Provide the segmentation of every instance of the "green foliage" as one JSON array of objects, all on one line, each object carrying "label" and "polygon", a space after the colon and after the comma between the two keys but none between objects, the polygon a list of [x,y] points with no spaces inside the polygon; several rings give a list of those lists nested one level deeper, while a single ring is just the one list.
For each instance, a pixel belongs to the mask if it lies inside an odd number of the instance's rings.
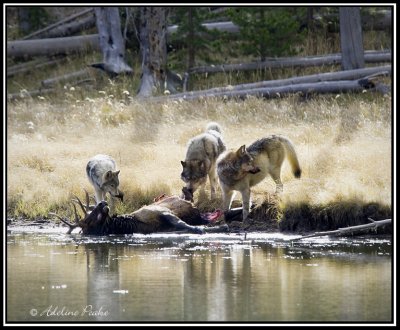
[{"label": "green foliage", "polygon": [[[196,65],[196,59],[207,63],[208,62],[213,62],[212,55],[220,51],[221,45],[224,41],[224,34],[215,30],[214,31],[206,29],[202,24],[206,21],[212,19],[216,15],[211,12],[210,7],[188,7],[177,7],[173,8],[170,17],[171,24],[177,24],[178,28],[172,39],[180,40],[184,42],[183,46],[186,51],[186,69],[187,69]],[[169,58],[170,58],[175,56],[169,53]]]},{"label": "green foliage", "polygon": [[49,25],[49,19],[50,19],[49,15],[43,7],[38,7],[34,6],[36,7],[30,7],[26,8],[27,13],[29,21],[29,25],[30,31],[26,31],[26,32],[31,33],[46,26],[48,23]]},{"label": "green foliage", "polygon": [[[301,44],[305,37],[305,31],[300,31],[300,22],[297,18],[293,9],[280,7],[242,7],[240,8],[234,8],[229,11],[232,21],[240,27],[240,33],[243,40],[243,49],[245,54],[257,54],[263,61],[269,56],[277,56],[294,55],[299,51],[292,45],[297,45]],[[297,15],[305,16],[305,8],[295,8]]]}]

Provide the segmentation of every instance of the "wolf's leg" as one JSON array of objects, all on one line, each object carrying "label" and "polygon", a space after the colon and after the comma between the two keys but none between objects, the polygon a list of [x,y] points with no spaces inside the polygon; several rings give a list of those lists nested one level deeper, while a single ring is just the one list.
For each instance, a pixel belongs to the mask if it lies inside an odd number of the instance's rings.
[{"label": "wolf's leg", "polygon": [[216,188],[218,184],[216,175],[215,170],[211,170],[209,173],[209,178],[211,189],[211,198],[212,200],[215,199],[216,195]]},{"label": "wolf's leg", "polygon": [[192,226],[186,223],[180,219],[180,218],[169,212],[162,212],[161,219],[166,222],[170,224],[170,225],[179,230],[187,230],[193,233],[200,234],[206,233],[205,232],[204,228],[200,227]]},{"label": "wolf's leg", "polygon": [[111,216],[115,214],[114,203],[114,198],[110,193],[109,204],[109,213]]},{"label": "wolf's leg", "polygon": [[233,190],[229,190],[229,189],[222,186],[222,192],[223,204],[222,209],[225,211],[229,210],[231,207],[232,200],[234,196],[235,191]]},{"label": "wolf's leg", "polygon": [[274,167],[270,172],[270,174],[276,185],[276,193],[282,193],[283,191],[283,182],[282,184],[280,173],[281,175],[281,168],[279,167]]},{"label": "wolf's leg", "polygon": [[246,220],[249,214],[250,210],[250,188],[244,189],[246,190],[241,191],[242,196],[243,208],[243,220]]},{"label": "wolf's leg", "polygon": [[103,196],[103,191],[98,188],[95,188],[95,197],[96,205],[103,200],[105,200],[105,196]]}]

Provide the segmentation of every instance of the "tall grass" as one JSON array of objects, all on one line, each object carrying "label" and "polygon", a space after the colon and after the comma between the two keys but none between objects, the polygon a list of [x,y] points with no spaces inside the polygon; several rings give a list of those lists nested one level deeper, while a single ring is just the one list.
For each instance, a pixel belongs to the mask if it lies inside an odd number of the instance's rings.
[{"label": "tall grass", "polygon": [[[119,98],[102,92],[97,99],[74,97],[74,91],[68,90],[62,101],[55,103],[44,98],[8,103],[7,112],[7,216],[24,216],[30,218],[47,215],[49,211],[65,212],[73,195],[84,196],[83,188],[93,194],[93,189],[86,178],[85,167],[89,158],[98,153],[105,153],[114,157],[120,170],[120,187],[125,193],[125,203],[117,203],[117,213],[124,213],[132,211],[163,193],[179,194],[183,185],[180,177],[181,167],[180,160],[184,159],[188,140],[195,135],[201,133],[209,121],[218,121],[223,129],[223,135],[228,148],[237,148],[269,134],[284,134],[294,142],[303,171],[301,180],[294,178],[286,161],[283,166],[282,177],[284,188],[282,203],[305,203],[313,205],[349,200],[380,203],[390,206],[392,195],[391,112],[391,98],[373,94],[318,96],[305,102],[294,96],[283,99],[268,100],[253,98],[243,101],[225,101],[210,99],[189,102],[183,101],[169,101],[161,103],[150,103],[132,99],[129,103],[123,96]],[[253,200],[261,204],[275,189],[272,179],[267,179],[253,188]],[[205,194],[200,197],[199,206],[203,211],[219,207],[220,197],[215,201],[209,202],[209,184]]]},{"label": "tall grass", "polygon": [[[316,96],[307,102],[295,96],[282,99],[267,100],[252,98],[243,101],[206,99],[189,102],[171,101],[160,103],[149,103],[134,98],[140,79],[140,65],[138,57],[131,54],[128,57],[135,73],[132,77],[119,77],[112,81],[103,73],[92,68],[89,74],[93,81],[91,87],[59,84],[55,93],[7,103],[7,215],[32,218],[47,215],[49,211],[66,213],[73,195],[84,196],[83,188],[93,194],[93,189],[86,178],[85,167],[89,158],[98,153],[108,154],[115,158],[120,170],[121,189],[125,192],[125,201],[116,205],[117,213],[130,212],[163,193],[179,194],[184,183],[180,180],[181,164],[186,152],[186,144],[191,137],[202,132],[208,121],[217,121],[222,125],[224,138],[229,148],[237,148],[269,134],[284,134],[294,142],[304,174],[300,180],[294,179],[287,164],[283,166],[282,176],[284,188],[280,207],[290,204],[322,205],[346,200],[371,201],[390,205],[392,194],[391,120],[392,116],[391,98],[369,93],[353,95]],[[190,81],[196,89],[287,77],[337,69],[332,66],[321,68],[266,70],[250,72],[192,76]],[[7,80],[7,92],[38,89],[41,80],[82,69],[82,63],[93,63],[102,60],[99,53],[71,57],[57,66],[29,74],[29,79],[23,74]],[[339,52],[339,35],[310,34],[299,55],[304,56]],[[390,48],[390,37],[387,33],[365,32],[364,37],[364,49]],[[254,201],[262,204],[275,189],[272,179],[266,179],[252,190]],[[238,58],[234,42],[228,44],[226,53],[212,54],[213,64],[253,60]],[[214,202],[209,200],[209,185],[204,194],[195,196],[198,207],[204,211],[221,206],[220,194]],[[181,73],[178,59],[186,56],[183,52],[169,54],[170,70]]]}]

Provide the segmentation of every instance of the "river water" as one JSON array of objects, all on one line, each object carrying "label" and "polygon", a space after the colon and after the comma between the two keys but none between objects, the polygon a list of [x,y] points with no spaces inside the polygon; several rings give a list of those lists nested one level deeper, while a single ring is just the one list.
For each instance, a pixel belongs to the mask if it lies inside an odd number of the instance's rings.
[{"label": "river water", "polygon": [[389,323],[393,321],[392,244],[388,239],[366,238],[322,238],[306,239],[292,243],[289,239],[295,237],[278,234],[209,234],[205,235],[173,234],[136,235],[101,237],[84,237],[78,234],[68,235],[50,232],[45,233],[35,232],[8,231],[7,240],[6,314],[8,322],[127,322],[145,323],[150,322],[172,323],[189,322],[214,323],[218,322],[297,323],[351,323],[374,322]]}]

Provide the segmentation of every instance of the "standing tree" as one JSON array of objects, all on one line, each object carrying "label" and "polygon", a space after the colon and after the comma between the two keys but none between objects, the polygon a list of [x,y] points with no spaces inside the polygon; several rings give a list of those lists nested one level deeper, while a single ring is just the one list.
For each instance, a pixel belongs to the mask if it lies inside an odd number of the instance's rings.
[{"label": "standing tree", "polygon": [[167,82],[167,45],[166,41],[167,31],[167,19],[168,7],[141,7],[140,14],[139,31],[140,51],[142,59],[142,72],[141,83],[139,89],[138,96],[144,97],[148,97],[158,92],[162,92],[168,89]]},{"label": "standing tree", "polygon": [[125,61],[125,45],[121,30],[121,25],[118,7],[95,7],[96,22],[99,34],[99,42],[103,55],[103,62],[101,63],[92,64],[92,66],[103,70],[112,75],[117,75],[123,73],[132,73],[133,71]]},{"label": "standing tree", "polygon": [[258,54],[262,62],[268,57],[288,55],[292,55],[296,53],[296,49],[292,45],[299,45],[304,38],[305,33],[300,31],[301,20],[297,15],[306,16],[306,8],[296,8],[296,12],[292,8],[280,7],[243,7],[239,8],[232,8],[229,12],[232,21],[240,27],[240,33],[243,37],[245,54]]},{"label": "standing tree", "polygon": [[347,70],[363,68],[365,67],[361,21],[360,8],[358,7],[339,7],[340,31],[340,40],[342,56],[342,70]]}]

